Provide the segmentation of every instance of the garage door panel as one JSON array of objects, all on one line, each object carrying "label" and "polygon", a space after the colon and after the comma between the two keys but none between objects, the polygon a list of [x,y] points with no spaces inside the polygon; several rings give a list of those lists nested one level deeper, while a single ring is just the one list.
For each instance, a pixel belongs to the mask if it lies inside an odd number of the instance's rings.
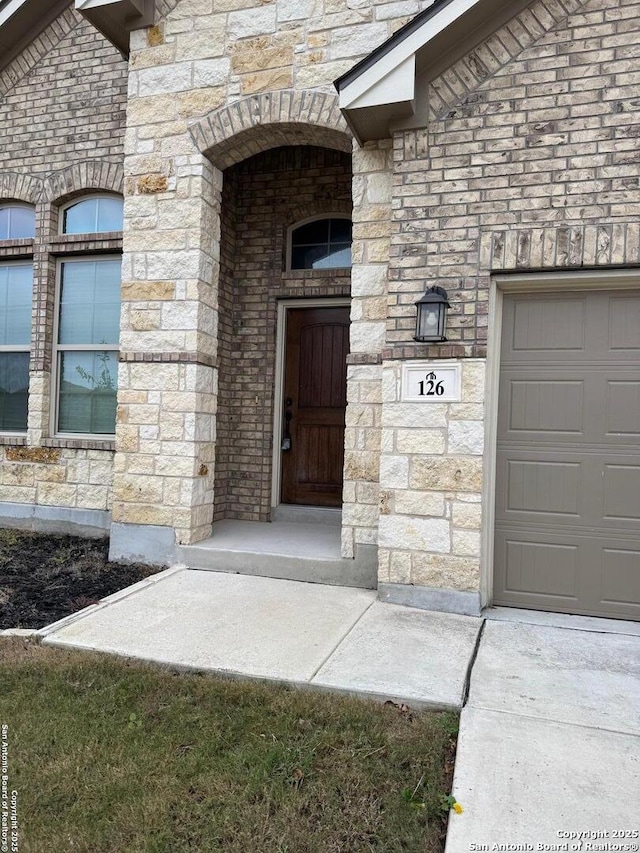
[{"label": "garage door panel", "polygon": [[635,606],[640,616],[640,541],[634,547],[633,543],[628,543],[626,548],[621,547],[601,546],[601,553],[602,569],[601,573],[600,604],[604,607],[626,607]]},{"label": "garage door panel", "polygon": [[581,442],[619,447],[629,446],[636,447],[640,442],[640,369],[621,365],[589,365],[583,367],[536,365],[532,367],[503,367],[499,388],[500,404],[498,428],[501,442],[559,445],[576,445]]},{"label": "garage door panel", "polygon": [[496,485],[495,576],[494,601],[508,605],[625,618],[640,618],[640,295],[636,292],[605,293],[596,291],[578,294],[511,294],[504,297],[501,371],[499,397]]},{"label": "garage door panel", "polygon": [[581,380],[531,378],[525,379],[512,379],[506,376],[507,412],[507,429],[513,436],[523,432],[548,433],[567,433],[574,437],[582,435],[584,415],[584,384]]},{"label": "garage door panel", "polygon": [[507,535],[505,539],[506,574],[505,581],[505,591],[549,595],[577,600],[578,556],[579,548],[575,545],[551,544],[547,542],[529,542],[511,538]]},{"label": "garage door panel", "polygon": [[608,342],[610,350],[616,352],[623,350],[640,352],[640,299],[636,296],[622,295],[610,298],[609,307]]},{"label": "garage door panel", "polygon": [[605,463],[603,467],[603,520],[640,521],[640,464]]},{"label": "garage door panel", "polygon": [[580,463],[561,461],[539,460],[519,460],[509,459],[507,463],[506,495],[505,508],[506,512],[541,513],[548,516],[553,515],[572,516],[577,521],[581,515],[580,497],[581,467]]},{"label": "garage door panel", "polygon": [[513,303],[512,323],[508,342],[511,353],[535,353],[539,356],[543,352],[552,353],[555,359],[558,352],[583,352],[585,347],[587,314],[586,309],[586,299],[578,295],[556,300],[551,303],[546,300],[534,297],[525,298]]},{"label": "garage door panel", "polygon": [[607,438],[620,441],[625,439],[637,441],[640,436],[640,379],[628,380],[622,380],[608,379],[607,383],[606,396],[606,434]]}]

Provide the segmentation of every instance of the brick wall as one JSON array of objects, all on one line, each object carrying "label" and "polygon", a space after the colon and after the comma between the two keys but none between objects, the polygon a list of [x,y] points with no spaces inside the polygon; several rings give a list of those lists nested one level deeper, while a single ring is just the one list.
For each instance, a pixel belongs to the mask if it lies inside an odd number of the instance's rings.
[{"label": "brick wall", "polygon": [[23,256],[34,258],[34,290],[30,376],[29,427],[25,438],[0,437],[0,500],[87,509],[108,510],[113,463],[113,442],[50,438],[50,376],[56,260],[57,254],[78,251],[119,251],[122,235],[107,235],[92,244],[79,238],[58,238],[57,204],[85,190],[101,189],[121,192],[127,77],[127,64],[116,50],[70,7],[0,73],[0,199],[18,199],[36,204],[37,223],[36,240],[23,247],[0,242],[0,256],[5,260]]},{"label": "brick wall", "polygon": [[0,73],[0,126],[2,130],[2,145],[0,149],[0,169],[41,175],[57,171],[75,162],[106,159],[118,163],[122,162],[127,86],[127,64],[118,51],[70,7],[38,37],[28,49]]},{"label": "brick wall", "polygon": [[[528,7],[529,28],[512,21],[428,87],[430,118],[427,128],[394,136],[394,209],[389,278],[389,306],[383,364],[385,373],[381,470],[380,581],[477,591],[480,583],[484,430],[484,369],[488,330],[488,298],[491,272],[636,266],[640,263],[640,186],[637,145],[640,122],[636,62],[640,37],[640,3],[629,0],[604,5],[597,0],[544,1]],[[399,403],[398,385],[401,360],[418,357],[463,357],[463,396],[460,404],[426,406]],[[415,300],[434,282],[446,288],[452,305],[447,345],[427,347],[410,343],[415,321]],[[485,64],[472,61],[485,55]]]},{"label": "brick wall", "polygon": [[[448,290],[452,307],[449,337],[459,355],[483,355],[487,337],[489,262],[510,233],[509,243],[524,235],[509,261],[498,260],[497,268],[533,269],[616,263],[626,254],[614,225],[636,220],[640,194],[637,147],[640,108],[635,98],[639,72],[633,69],[640,33],[640,3],[621,0],[607,8],[595,1],[568,4],[581,7],[532,43],[530,34],[519,35],[525,45],[511,60],[442,114],[441,77],[431,85],[428,95],[433,114],[428,129],[395,136],[394,232],[390,265],[390,303],[386,337],[389,344],[410,340],[415,316],[413,304],[428,282],[437,280]],[[573,236],[582,246],[570,246],[569,235],[553,233],[562,228],[582,229],[586,225],[604,228],[598,235]],[[519,30],[510,23],[496,35],[512,43]]]}]

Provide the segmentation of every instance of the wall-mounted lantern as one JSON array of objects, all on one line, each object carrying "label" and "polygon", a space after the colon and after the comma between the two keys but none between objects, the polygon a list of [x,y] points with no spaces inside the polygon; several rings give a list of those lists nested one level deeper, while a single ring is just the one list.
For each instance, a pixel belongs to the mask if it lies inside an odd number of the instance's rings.
[{"label": "wall-mounted lantern", "polygon": [[447,311],[450,307],[446,290],[437,286],[433,286],[415,303],[417,307],[416,330],[414,340],[418,342],[446,342],[446,329]]}]

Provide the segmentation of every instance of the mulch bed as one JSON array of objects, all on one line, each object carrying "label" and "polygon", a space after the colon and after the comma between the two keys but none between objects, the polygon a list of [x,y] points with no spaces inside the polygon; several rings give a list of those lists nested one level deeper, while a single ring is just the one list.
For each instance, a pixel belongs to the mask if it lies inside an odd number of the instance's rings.
[{"label": "mulch bed", "polygon": [[108,561],[109,539],[88,539],[63,535],[45,535],[10,529],[0,529],[0,629],[13,628],[40,628],[92,604],[109,595],[160,571],[162,567],[153,567],[137,564],[112,563]]}]

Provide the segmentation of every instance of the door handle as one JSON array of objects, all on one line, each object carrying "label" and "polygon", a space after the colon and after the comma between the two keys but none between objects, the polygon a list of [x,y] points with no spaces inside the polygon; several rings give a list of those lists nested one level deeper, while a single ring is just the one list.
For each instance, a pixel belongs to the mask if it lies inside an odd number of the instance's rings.
[{"label": "door handle", "polygon": [[286,408],[284,414],[285,422],[283,439],[281,445],[282,452],[291,450],[292,444],[290,430],[290,423],[293,417],[293,413],[290,408],[293,404],[293,400],[290,398],[286,398],[285,403]]}]

